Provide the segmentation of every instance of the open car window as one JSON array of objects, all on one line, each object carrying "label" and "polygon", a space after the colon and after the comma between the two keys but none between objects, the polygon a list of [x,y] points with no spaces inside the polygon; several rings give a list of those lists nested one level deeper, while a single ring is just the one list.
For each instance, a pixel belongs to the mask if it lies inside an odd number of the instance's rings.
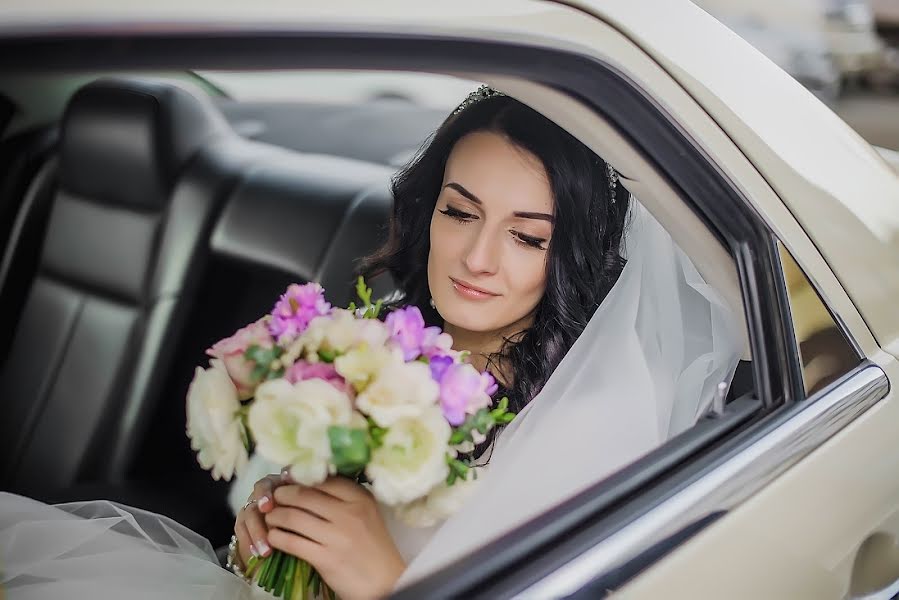
[{"label": "open car window", "polygon": [[[399,597],[510,594],[524,591],[602,593],[619,585],[732,508],[766,479],[747,476],[753,466],[739,459],[789,414],[788,409],[827,378],[843,376],[856,364],[839,348],[837,365],[820,378],[810,373],[813,335],[804,335],[806,315],[821,314],[820,298],[808,314],[797,311],[799,295],[780,274],[791,269],[769,229],[742,190],[719,170],[712,157],[641,89],[609,63],[534,45],[476,44],[450,36],[436,44],[430,37],[383,38],[330,31],[294,37],[296,68],[322,68],[316,61],[349,69],[400,69],[464,73],[464,81],[487,81],[521,99],[576,136],[619,170],[626,185],[696,263],[696,269],[731,309],[744,347],[730,387],[727,380],[707,412],[695,416],[697,424],[600,480],[584,482],[584,488],[500,539],[492,539],[458,562],[399,591]],[[177,484],[178,495],[222,507],[227,490],[207,483],[184,437],[184,405],[158,402],[158,398],[180,398],[208,344],[258,317],[289,282],[321,280],[330,289],[341,289],[355,261],[383,241],[391,202],[388,183],[397,163],[389,152],[384,159],[350,154],[350,144],[331,145],[329,139],[310,137],[303,149],[252,134],[253,106],[233,93],[228,111],[241,112],[242,136],[221,135],[183,166],[184,179],[172,184],[181,212],[146,210],[96,211],[90,200],[53,195],[51,161],[41,167],[51,214],[56,202],[109,228],[130,232],[150,257],[159,238],[168,259],[182,252],[173,271],[189,274],[182,289],[153,297],[169,302],[189,297],[177,322],[186,326],[171,335],[179,341],[168,370],[143,356],[129,356],[121,364],[141,364],[144,382],[158,377],[147,404],[135,395],[128,396],[128,426],[111,435],[115,460],[106,463],[103,437],[80,442],[85,458],[59,480],[69,484],[138,480],[154,493],[129,497],[142,502]],[[123,284],[105,272],[87,276],[86,293],[103,292],[128,307],[102,305],[119,331],[121,348],[144,309],[136,290],[146,278],[133,277]],[[84,275],[84,263],[64,245],[54,248],[54,269],[23,270],[23,281],[57,276],[63,264],[67,284]],[[229,71],[257,40],[249,35],[239,45],[201,61],[205,67]],[[213,535],[228,534],[227,514],[212,524],[202,521],[212,514],[173,514],[181,508],[167,501],[158,506],[178,518],[203,523]],[[53,243],[83,219],[58,220],[34,229],[39,250],[44,234]],[[155,231],[164,213],[185,217],[176,230]],[[209,213],[192,222],[189,201],[201,196]],[[53,439],[52,427],[35,420],[43,435],[26,441]],[[700,123],[724,139],[706,114]],[[167,303],[153,317],[163,321],[171,307]],[[792,454],[778,466],[783,469],[800,455]],[[189,48],[180,57],[191,70]],[[86,438],[103,428],[82,428]],[[56,418],[69,425],[68,414],[63,411]],[[379,133],[370,142],[390,140]],[[193,237],[182,244],[186,228]],[[674,99],[689,103],[683,92]]]}]

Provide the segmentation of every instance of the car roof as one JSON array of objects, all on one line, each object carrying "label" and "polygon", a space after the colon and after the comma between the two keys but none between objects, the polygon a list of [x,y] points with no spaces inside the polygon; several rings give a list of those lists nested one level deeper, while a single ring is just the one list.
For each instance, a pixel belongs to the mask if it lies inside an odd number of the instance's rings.
[{"label": "car roof", "polygon": [[[688,0],[572,0],[562,3],[521,0],[460,0],[450,3],[348,0],[306,4],[288,0],[165,0],[136,6],[109,0],[82,0],[75,5],[66,0],[10,0],[0,8],[0,36],[112,30],[119,32],[254,30],[310,30],[452,33],[488,40],[506,40],[512,31],[521,39],[571,46],[574,21],[600,19],[632,40],[690,94],[758,170],[817,247],[881,346],[899,356],[899,321],[893,309],[894,298],[899,297],[899,176],[869,144],[803,87],[748,44]],[[602,58],[607,54],[600,39],[578,36],[577,50]],[[761,211],[775,232],[784,230],[762,206]],[[562,10],[568,20],[551,21]]]}]

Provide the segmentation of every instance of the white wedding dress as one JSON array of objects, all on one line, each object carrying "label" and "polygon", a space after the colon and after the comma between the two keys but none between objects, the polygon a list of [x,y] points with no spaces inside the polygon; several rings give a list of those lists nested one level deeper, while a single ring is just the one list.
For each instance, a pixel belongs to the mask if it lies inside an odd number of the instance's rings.
[{"label": "white wedding dress", "polygon": [[[400,581],[400,586],[427,575],[621,468],[696,422],[706,411],[720,382],[729,382],[744,347],[735,316],[648,212],[636,202],[625,246],[628,262],[621,276],[584,331],[540,393],[498,437],[488,470],[461,511],[442,524],[428,529],[410,529],[387,514],[388,526],[409,566]],[[51,506],[18,496],[0,493],[0,584],[10,600],[41,599],[59,597],[89,600],[163,598],[169,600],[236,599],[262,597],[266,594],[219,567],[209,542],[166,517],[101,501]],[[257,460],[258,473],[246,473],[232,492],[235,504],[242,505],[254,480],[272,469]]]}]

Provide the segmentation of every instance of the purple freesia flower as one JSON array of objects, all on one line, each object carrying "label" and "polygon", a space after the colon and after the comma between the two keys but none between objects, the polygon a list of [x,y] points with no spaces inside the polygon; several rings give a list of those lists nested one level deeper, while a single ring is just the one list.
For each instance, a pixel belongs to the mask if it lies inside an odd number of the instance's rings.
[{"label": "purple freesia flower", "polygon": [[443,413],[448,422],[454,426],[460,425],[465,419],[467,415],[474,414],[480,409],[489,406],[491,402],[491,395],[496,392],[497,386],[493,377],[490,373],[480,373],[472,365],[465,363],[457,363],[447,366],[440,379],[440,402]]},{"label": "purple freesia flower", "polygon": [[305,380],[312,379],[321,379],[328,383],[337,389],[342,392],[348,392],[349,388],[344,378],[340,376],[333,364],[324,362],[312,363],[301,360],[293,364],[286,372],[284,376],[292,384]]},{"label": "purple freesia flower", "polygon": [[422,346],[426,333],[425,322],[419,309],[413,305],[404,308],[395,310],[387,316],[385,323],[390,333],[391,339],[399,346],[403,353],[404,361],[412,361],[422,354]]},{"label": "purple freesia flower", "polygon": [[430,358],[429,362],[432,378],[439,383],[440,383],[446,371],[454,362],[453,357],[448,355],[438,355]]},{"label": "purple freesia flower", "polygon": [[281,343],[294,339],[306,329],[310,321],[319,316],[326,315],[330,312],[331,305],[325,300],[323,287],[316,283],[308,283],[304,285],[294,284],[290,285],[274,306],[269,323],[269,329],[272,335]]},{"label": "purple freesia flower", "polygon": [[421,344],[421,353],[427,357],[432,358],[436,356],[446,355],[450,354],[453,342],[452,336],[444,332],[438,327],[427,327],[424,332]]}]

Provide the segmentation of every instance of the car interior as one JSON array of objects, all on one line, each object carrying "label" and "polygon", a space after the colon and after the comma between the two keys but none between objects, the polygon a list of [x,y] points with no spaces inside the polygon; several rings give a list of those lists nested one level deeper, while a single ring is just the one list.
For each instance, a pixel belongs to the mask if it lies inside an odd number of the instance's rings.
[{"label": "car interior", "polygon": [[[392,205],[390,178],[436,130],[449,111],[393,97],[349,102],[240,101],[191,73],[174,77],[139,75],[70,78],[39,106],[31,106],[0,81],[0,319],[0,387],[7,411],[0,423],[0,488],[51,502],[106,498],[168,515],[220,546],[231,536],[233,518],[226,502],[228,486],[200,469],[185,433],[184,397],[196,365],[204,364],[207,347],[265,313],[290,282],[318,281],[327,289],[331,304],[346,305],[352,298],[356,262],[382,244]],[[667,184],[616,140],[617,132],[595,129],[595,150],[632,170],[619,169],[628,188],[646,204],[685,225],[671,234],[691,257],[706,256],[696,266],[743,317],[742,298],[733,259],[702,223],[678,202],[666,202]],[[582,107],[547,88],[541,109],[562,125]],[[728,402],[752,394],[754,385],[748,347],[729,388]],[[491,83],[513,95],[522,82],[499,80]],[[389,293],[390,281],[377,281],[376,293]]]}]

